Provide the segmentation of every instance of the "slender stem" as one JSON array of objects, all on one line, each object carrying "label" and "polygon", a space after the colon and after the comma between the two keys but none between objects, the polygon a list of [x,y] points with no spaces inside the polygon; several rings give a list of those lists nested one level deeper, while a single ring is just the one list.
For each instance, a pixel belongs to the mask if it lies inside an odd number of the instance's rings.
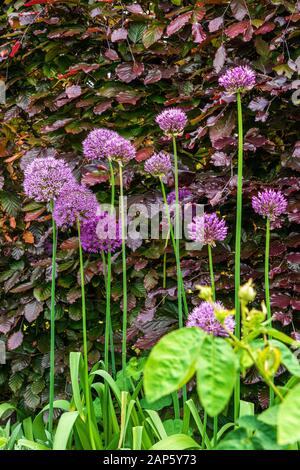
[{"label": "slender stem", "polygon": [[166,262],[167,258],[166,254],[167,255],[166,251],[164,252],[163,261],[163,289],[167,288],[166,287]]},{"label": "slender stem", "polygon": [[[266,223],[266,234],[265,257],[265,296],[267,312],[267,319],[271,321],[271,309],[270,296],[269,273],[269,267],[270,245],[270,220],[271,219],[267,218]],[[269,406],[273,406],[274,402],[274,391],[272,387],[270,387],[269,392]],[[269,325],[272,326],[272,324]]]},{"label": "slender stem", "polygon": [[212,249],[210,245],[208,245],[209,266],[210,273],[211,285],[213,296],[213,301],[217,300],[216,299],[215,281],[214,277],[213,262],[212,253]]},{"label": "slender stem", "polygon": [[174,164],[175,190],[175,200],[176,204],[175,211],[175,240],[176,260],[177,282],[178,304],[178,320],[179,328],[183,327],[182,301],[182,291],[181,287],[182,285],[181,280],[180,257],[180,221],[179,194],[178,171],[178,161],[176,139],[173,135],[173,142]]},{"label": "slender stem", "polygon": [[87,414],[88,426],[91,443],[93,450],[95,450],[95,446],[92,428],[91,401],[90,398],[89,382],[88,373],[89,375],[88,364],[88,358],[87,335],[87,323],[86,314],[85,291],[84,266],[83,265],[83,254],[81,242],[81,233],[80,222],[77,218],[77,226],[79,246],[80,270],[81,291],[82,303],[82,316],[83,338],[83,348],[84,370],[84,382],[86,402]]},{"label": "slender stem", "polygon": [[[167,201],[166,193],[165,189],[164,184],[161,178],[160,177],[161,188],[167,217],[168,221],[170,235],[175,255],[176,261],[177,264],[177,255],[176,246],[173,228],[170,213],[169,207]],[[181,291],[184,307],[184,309],[186,317],[188,316],[188,307],[186,297],[183,280],[182,274],[180,266],[180,259],[179,261],[180,275],[181,287]]]},{"label": "slender stem", "polygon": [[[235,257],[235,313],[235,334],[239,339],[241,334],[240,315],[239,289],[240,287],[240,263],[241,241],[242,211],[243,162],[243,129],[242,106],[241,97],[240,93],[237,93],[237,103],[238,125],[238,170],[237,193],[236,223]],[[240,400],[240,377],[238,373],[236,379],[234,401],[234,418],[236,423],[239,416]]]},{"label": "slender stem", "polygon": [[[115,359],[114,343],[113,338],[113,333],[111,317],[111,254],[109,251],[107,262],[107,274],[108,280],[107,284],[106,301],[106,314],[109,315],[109,329],[110,341],[111,359],[112,373],[114,378],[116,376]],[[110,176],[111,192],[111,214],[114,215],[115,193],[115,180],[114,169],[111,160],[109,159]]]},{"label": "slender stem", "polygon": [[[211,285],[213,297],[213,300],[215,303],[216,299],[216,294],[215,283],[213,265],[212,249],[211,245],[208,245],[209,268],[210,273]],[[215,447],[217,442],[218,422],[218,418],[217,416],[213,418],[213,446]]]},{"label": "slender stem", "polygon": [[124,200],[123,181],[123,177],[122,164],[123,163],[119,162],[120,191],[120,206],[121,216],[122,238],[122,260],[123,282],[123,315],[122,338],[122,364],[123,382],[123,386],[126,391],[126,364],[127,342],[127,277],[126,254],[126,238],[125,215]]},{"label": "slender stem", "polygon": [[[53,427],[54,395],[54,389],[55,367],[55,301],[56,267],[56,261],[57,239],[57,230],[55,221],[52,214],[52,270],[51,293],[51,299],[50,322],[50,376],[49,399],[49,414],[48,429],[50,434],[52,434]],[[53,213],[53,209],[54,205],[52,200],[50,203],[51,212]]]},{"label": "slender stem", "polygon": [[202,442],[202,450],[204,450],[205,446],[205,438],[207,434],[206,432],[207,430],[207,413],[204,409],[203,429]]}]

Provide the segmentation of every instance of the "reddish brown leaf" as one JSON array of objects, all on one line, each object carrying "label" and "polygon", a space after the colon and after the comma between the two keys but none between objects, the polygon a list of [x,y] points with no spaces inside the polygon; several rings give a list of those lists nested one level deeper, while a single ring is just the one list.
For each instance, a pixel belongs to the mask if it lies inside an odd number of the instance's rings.
[{"label": "reddish brown leaf", "polygon": [[126,40],[128,33],[127,29],[123,28],[119,28],[115,30],[114,30],[111,35],[111,40],[112,42],[116,42]]},{"label": "reddish brown leaf", "polygon": [[24,336],[22,332],[20,331],[13,333],[9,338],[7,344],[8,350],[12,350],[16,349],[22,344]]},{"label": "reddish brown leaf", "polygon": [[170,36],[176,33],[177,32],[188,23],[192,15],[192,12],[187,12],[183,14],[178,16],[173,20],[170,23],[167,27],[166,34],[167,32],[167,36]]},{"label": "reddish brown leaf", "polygon": [[235,23],[225,29],[225,34],[232,39],[233,38],[237,37],[238,35],[243,34],[245,33],[249,25],[249,21],[240,21],[242,22]]},{"label": "reddish brown leaf", "polygon": [[107,100],[95,106],[93,109],[94,114],[99,115],[100,115],[104,112],[112,107],[112,100]]},{"label": "reddish brown leaf", "polygon": [[119,65],[116,69],[116,73],[119,79],[125,83],[129,83],[138,77],[143,73],[144,69],[144,65],[140,63],[124,63]]}]

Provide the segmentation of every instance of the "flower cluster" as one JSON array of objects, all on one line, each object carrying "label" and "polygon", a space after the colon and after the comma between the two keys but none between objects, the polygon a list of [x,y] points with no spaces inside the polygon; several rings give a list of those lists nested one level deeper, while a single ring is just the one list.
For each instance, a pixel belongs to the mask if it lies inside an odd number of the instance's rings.
[{"label": "flower cluster", "polygon": [[72,172],[68,165],[63,160],[50,157],[38,158],[28,165],[25,171],[24,186],[24,190],[27,196],[40,202],[48,202],[57,199],[63,189],[64,189],[75,182]]},{"label": "flower cluster", "polygon": [[222,241],[226,238],[228,230],[225,220],[218,217],[216,213],[209,214],[205,214],[195,217],[192,223],[189,224],[188,229],[190,238],[195,241],[205,245],[215,246],[215,241]]},{"label": "flower cluster", "polygon": [[254,71],[248,66],[239,66],[230,69],[225,72],[219,79],[219,85],[225,88],[226,92],[233,94],[241,92],[245,92],[253,88],[255,84],[256,80],[256,76]]},{"label": "flower cluster", "polygon": [[145,162],[144,167],[145,172],[152,174],[152,176],[159,177],[163,177],[165,176],[171,171],[172,167],[171,159],[169,154],[164,152],[159,152],[161,153],[156,153],[154,154]]},{"label": "flower cluster", "polygon": [[[188,327],[198,327],[202,329],[208,333],[214,336],[220,336],[225,337],[229,335],[225,330],[220,322],[216,318],[215,314],[215,310],[224,310],[223,304],[219,302],[212,303],[207,301],[202,301],[199,305],[195,307],[189,315],[186,325]],[[234,332],[235,323],[234,318],[231,314],[224,319],[224,325],[229,332]]]},{"label": "flower cluster", "polygon": [[[179,200],[179,202],[181,202],[191,198],[192,194],[192,192],[187,188],[180,188],[178,192]],[[173,204],[176,200],[176,194],[175,190],[174,190],[170,192],[167,197],[167,201],[169,205]]]},{"label": "flower cluster", "polygon": [[96,215],[98,207],[98,203],[95,195],[87,188],[85,186],[75,183],[62,190],[56,202],[53,213],[53,216],[56,222],[59,227],[66,227],[74,225],[78,219],[81,223],[86,220],[93,219]]},{"label": "flower cluster", "polygon": [[107,252],[114,252],[121,246],[120,227],[114,216],[110,215],[107,211],[103,211],[98,215],[84,222],[81,227],[81,242],[84,250],[91,253],[98,253],[102,251]]},{"label": "flower cluster", "polygon": [[181,134],[186,126],[188,121],[187,116],[184,111],[178,108],[170,108],[160,113],[156,118],[156,122],[166,135],[171,136],[176,136]]},{"label": "flower cluster", "polygon": [[280,191],[276,191],[272,189],[268,189],[257,194],[259,195],[252,198],[252,206],[255,211],[262,216],[267,217],[272,221],[273,221],[285,212],[287,208],[287,204],[288,204],[286,199]]},{"label": "flower cluster", "polygon": [[113,138],[118,136],[117,132],[104,128],[97,128],[90,132],[86,138],[83,142],[83,152],[85,157],[91,160],[98,159],[102,159],[106,157],[106,153],[105,148],[108,141]]}]

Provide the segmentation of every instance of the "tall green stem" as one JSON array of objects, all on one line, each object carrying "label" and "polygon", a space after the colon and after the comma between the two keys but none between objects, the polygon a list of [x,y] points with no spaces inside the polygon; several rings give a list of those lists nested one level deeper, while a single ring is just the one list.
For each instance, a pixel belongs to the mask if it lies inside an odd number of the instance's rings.
[{"label": "tall green stem", "polygon": [[160,179],[161,187],[163,198],[164,203],[166,211],[171,239],[175,255],[176,261],[176,265],[179,264],[180,273],[181,291],[184,307],[186,317],[187,315],[188,317],[188,308],[185,291],[183,282],[183,278],[180,265],[180,260],[177,260],[177,254],[176,245],[173,228],[168,204],[164,184],[161,178]]},{"label": "tall green stem", "polygon": [[126,365],[127,343],[127,277],[126,254],[126,238],[125,215],[124,200],[123,181],[123,177],[122,164],[123,163],[119,162],[120,191],[120,206],[121,216],[122,238],[122,260],[123,282],[123,314],[122,337],[122,362],[123,384],[125,391],[126,389]]},{"label": "tall green stem", "polygon": [[[235,335],[240,339],[241,330],[240,319],[240,304],[239,299],[240,277],[240,263],[241,241],[242,211],[243,164],[243,129],[242,106],[240,93],[237,93],[237,103],[238,125],[238,170],[237,193],[236,223],[235,257],[235,331]],[[240,400],[240,377],[238,373],[236,379],[234,401],[234,418],[236,423],[239,416]]]},{"label": "tall green stem", "polygon": [[[271,307],[270,296],[269,273],[269,268],[270,246],[270,220],[271,219],[267,218],[266,223],[266,233],[265,256],[265,297],[267,312],[267,316],[268,320],[271,320]],[[274,403],[274,391],[271,387],[269,390],[269,406],[272,406]]]},{"label": "tall green stem", "polygon": [[[49,433],[52,434],[53,427],[54,393],[55,364],[55,295],[56,273],[56,261],[57,239],[57,233],[56,224],[52,214],[52,270],[51,293],[51,299],[50,322],[50,373],[49,406],[49,418],[48,425]],[[52,200],[50,206],[53,215],[53,209],[54,205]]]},{"label": "tall green stem", "polygon": [[213,301],[217,300],[216,299],[215,283],[213,266],[212,249],[210,245],[208,245],[209,266],[210,273],[211,285],[213,296]]},{"label": "tall green stem", "polygon": [[92,428],[91,400],[89,386],[89,380],[88,373],[89,375],[88,364],[88,358],[87,335],[87,325],[86,314],[85,291],[84,266],[83,263],[83,254],[81,242],[81,233],[80,222],[77,218],[77,223],[78,239],[79,247],[80,269],[81,292],[82,302],[82,316],[83,338],[83,348],[84,370],[84,383],[86,402],[87,414],[88,426],[91,443],[93,450],[95,450],[95,446]]},{"label": "tall green stem", "polygon": [[175,242],[176,260],[177,282],[178,304],[178,320],[179,328],[183,327],[182,301],[181,277],[180,260],[180,221],[179,194],[178,171],[178,160],[176,140],[175,136],[173,136],[173,142],[174,164],[175,191],[175,200],[176,204],[175,213]]}]

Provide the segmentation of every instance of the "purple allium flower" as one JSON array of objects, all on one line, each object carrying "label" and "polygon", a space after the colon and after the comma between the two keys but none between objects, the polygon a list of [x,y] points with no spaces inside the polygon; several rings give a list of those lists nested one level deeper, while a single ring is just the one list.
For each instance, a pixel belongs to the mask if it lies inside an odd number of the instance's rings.
[{"label": "purple allium flower", "polygon": [[83,142],[83,152],[85,157],[91,160],[98,159],[102,159],[106,157],[105,147],[108,141],[114,137],[118,137],[117,132],[108,129],[102,128],[97,128],[90,132],[86,138]]},{"label": "purple allium flower", "polygon": [[81,242],[84,250],[91,253],[98,253],[102,251],[111,253],[117,250],[121,245],[120,228],[118,222],[117,223],[114,217],[104,210],[101,214],[88,220],[83,222],[81,228]]},{"label": "purple allium flower", "polygon": [[38,158],[26,167],[24,174],[25,175],[24,182],[24,190],[27,196],[41,202],[48,202],[57,198],[64,187],[74,183],[75,181],[70,168],[63,160],[50,157]]},{"label": "purple allium flower", "polygon": [[156,153],[154,154],[145,162],[144,167],[145,172],[152,174],[152,176],[159,177],[163,177],[167,175],[172,168],[172,166],[171,159],[169,154],[164,152],[159,152],[161,153]]},{"label": "purple allium flower", "polygon": [[[218,336],[227,337],[228,333],[224,329],[221,323],[217,320],[214,312],[218,309],[220,310],[224,310],[224,307],[222,303],[218,302],[211,303],[207,301],[202,301],[199,305],[195,307],[189,315],[186,325],[188,327],[198,327],[202,329],[208,333],[214,336]],[[230,332],[234,332],[235,323],[234,318],[231,314],[224,319],[224,325]]]},{"label": "purple allium flower", "polygon": [[208,245],[215,246],[215,241],[222,241],[226,238],[228,229],[225,220],[218,218],[216,213],[209,214],[205,214],[195,217],[192,223],[188,225],[189,235],[191,239],[204,245]]},{"label": "purple allium flower", "polygon": [[136,148],[132,145],[130,141],[118,135],[116,135],[108,140],[105,146],[105,154],[106,158],[124,163],[125,164],[127,163],[136,156]]},{"label": "purple allium flower", "polygon": [[257,198],[255,195],[252,199],[252,206],[255,211],[262,216],[267,217],[272,221],[273,221],[278,217],[285,212],[287,208],[287,204],[288,204],[286,199],[280,191],[276,191],[272,189],[268,189],[262,192],[259,192]]},{"label": "purple allium flower", "polygon": [[[180,188],[178,192],[179,200],[179,202],[183,201],[191,197],[192,196],[192,192],[187,188]],[[174,190],[170,192],[167,197],[167,201],[169,205],[173,204],[176,200],[176,194],[175,190]]]},{"label": "purple allium flower", "polygon": [[256,76],[254,71],[248,66],[238,66],[227,70],[219,79],[219,85],[225,88],[225,90],[231,94],[248,91],[248,90],[252,89],[255,84],[256,80]]},{"label": "purple allium flower", "polygon": [[96,213],[98,208],[98,203],[95,195],[89,189],[82,185],[76,183],[71,186],[61,191],[60,195],[56,201],[53,212],[53,216],[58,226],[63,226],[65,227],[74,225],[78,218],[81,223],[85,221],[96,217]]},{"label": "purple allium flower", "polygon": [[183,131],[188,121],[187,114],[186,116],[185,112],[178,108],[169,108],[162,112],[157,116],[155,120],[159,127],[164,131],[167,136],[173,136],[180,135]]}]

